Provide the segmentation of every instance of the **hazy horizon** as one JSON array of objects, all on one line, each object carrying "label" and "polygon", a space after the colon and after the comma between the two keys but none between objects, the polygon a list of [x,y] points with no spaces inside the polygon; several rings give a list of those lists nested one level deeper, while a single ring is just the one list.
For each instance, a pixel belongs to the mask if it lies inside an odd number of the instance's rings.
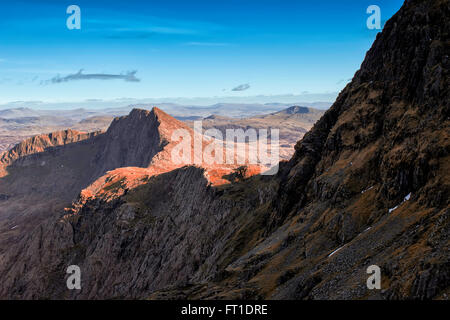
[{"label": "hazy horizon", "polygon": [[0,104],[0,110],[15,109],[24,108],[36,110],[63,110],[86,109],[97,110],[115,108],[126,108],[133,105],[166,105],[198,107],[210,107],[221,104],[246,106],[247,105],[277,105],[284,106],[297,105],[310,107],[324,110],[329,108],[335,100],[334,94],[329,94],[329,99],[327,100],[327,96],[323,96],[324,99],[311,100],[305,99],[305,96],[298,95],[262,96],[246,97],[246,99],[231,97],[221,97],[175,98],[154,98],[142,99],[124,98],[111,100],[95,99],[89,99],[78,101],[13,101]]}]

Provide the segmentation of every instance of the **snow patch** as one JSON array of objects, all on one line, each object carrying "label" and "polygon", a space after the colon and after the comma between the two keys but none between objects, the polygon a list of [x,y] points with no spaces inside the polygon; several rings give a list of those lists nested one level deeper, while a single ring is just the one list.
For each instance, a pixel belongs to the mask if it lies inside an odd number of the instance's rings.
[{"label": "snow patch", "polygon": [[368,191],[372,189],[374,186],[373,186],[369,187],[369,188],[362,191],[361,190],[361,194],[363,194]]},{"label": "snow patch", "polygon": [[340,247],[339,248],[335,250],[331,253],[328,255],[328,259],[330,257],[344,247],[344,246]]},{"label": "snow patch", "polygon": [[410,199],[411,195],[411,194],[410,192],[407,196],[406,195],[404,199],[401,203],[394,207],[390,209],[389,208],[389,213],[390,213],[395,210],[402,204],[406,201],[408,201]]},{"label": "snow patch", "polygon": [[398,205],[394,207],[389,209],[389,213],[393,212],[395,210],[400,206]]}]

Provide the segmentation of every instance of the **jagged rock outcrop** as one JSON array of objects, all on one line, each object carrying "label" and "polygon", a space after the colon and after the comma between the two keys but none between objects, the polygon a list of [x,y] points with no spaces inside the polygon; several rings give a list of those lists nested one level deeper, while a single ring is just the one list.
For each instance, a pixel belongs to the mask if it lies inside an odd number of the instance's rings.
[{"label": "jagged rock outcrop", "polygon": [[66,144],[70,144],[82,141],[97,136],[100,132],[85,133],[69,129],[68,130],[35,136],[31,138],[27,139],[13,147],[11,150],[3,152],[0,156],[0,176],[6,174],[5,168],[20,158],[24,158],[31,155],[43,152],[47,149],[53,147],[65,146]]},{"label": "jagged rock outcrop", "polygon": [[152,163],[153,157],[167,146],[171,140],[171,136],[174,130],[179,129],[184,129],[188,131],[192,131],[189,127],[182,122],[175,119],[157,108],[153,108],[152,111],[137,109],[132,110],[129,115],[114,119],[103,138],[104,142],[99,142],[100,149],[95,156],[94,163],[96,170],[98,176],[110,170],[123,167],[147,167]]},{"label": "jagged rock outcrop", "polygon": [[[278,176],[255,176],[239,183],[213,187],[208,182],[203,168],[183,167],[151,177],[130,188],[122,188],[123,181],[119,179],[98,189],[122,190],[117,197],[90,197],[68,211],[61,211],[57,217],[51,217],[0,254],[0,298],[130,298],[175,299],[179,298],[314,299],[448,299],[450,279],[449,138],[449,51],[450,9],[448,0],[409,0],[386,24],[354,78],[341,93],[335,103],[297,145],[294,157],[288,162],[281,163]],[[145,141],[129,141],[120,132],[134,129],[117,120],[109,133],[113,139],[105,144],[105,152],[118,157],[112,165],[129,165],[131,160],[119,154],[122,142],[134,143],[133,148],[149,147],[150,152],[157,151],[161,144]],[[72,263],[82,267],[82,291],[70,291],[65,288],[65,270]],[[366,268],[377,264],[382,270],[382,290],[368,290]],[[135,165],[146,163],[149,158],[139,153]],[[136,129],[144,136],[153,129],[145,125]]]}]

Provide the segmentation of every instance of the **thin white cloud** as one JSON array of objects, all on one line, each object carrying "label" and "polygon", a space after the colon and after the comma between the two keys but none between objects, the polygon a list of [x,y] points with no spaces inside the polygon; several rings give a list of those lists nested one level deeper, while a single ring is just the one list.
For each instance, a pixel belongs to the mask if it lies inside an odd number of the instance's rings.
[{"label": "thin white cloud", "polygon": [[107,38],[120,39],[144,39],[152,37],[157,34],[168,35],[192,35],[197,34],[197,31],[189,29],[183,28],[174,27],[154,26],[155,27],[139,28],[118,28],[102,30],[100,32],[104,33]]},{"label": "thin white cloud", "polygon": [[223,30],[223,26],[203,21],[180,20],[168,19],[158,17],[140,16],[134,15],[115,20],[87,19],[85,21],[89,28],[87,32],[103,37],[117,39],[145,39],[153,37],[156,35],[173,35],[180,36],[212,34],[218,30]]},{"label": "thin white cloud", "polygon": [[184,45],[193,46],[198,46],[215,47],[222,47],[231,46],[231,44],[229,43],[211,42],[189,42]]}]

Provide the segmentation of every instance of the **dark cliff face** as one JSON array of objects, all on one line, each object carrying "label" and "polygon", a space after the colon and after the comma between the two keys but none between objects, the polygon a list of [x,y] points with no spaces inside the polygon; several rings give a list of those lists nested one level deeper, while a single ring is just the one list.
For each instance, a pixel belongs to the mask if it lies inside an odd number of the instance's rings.
[{"label": "dark cliff face", "polygon": [[[149,179],[148,183],[109,203],[93,198],[70,215],[51,218],[24,238],[0,259],[0,298],[186,298],[363,299],[448,298],[450,278],[449,247],[450,222],[449,197],[450,147],[448,78],[450,14],[449,0],[409,0],[387,24],[373,45],[353,80],[341,93],[335,103],[297,145],[294,157],[281,165],[279,175],[274,177],[255,177],[229,186],[213,188],[207,184],[202,169],[187,167]],[[119,119],[113,124],[109,133],[113,138],[105,148],[121,159],[122,131],[131,130],[129,136],[134,138],[134,125],[125,128]],[[83,288],[79,293],[65,290],[65,267],[75,263],[82,268]],[[382,290],[368,290],[366,268],[377,264],[382,270]],[[135,141],[134,148],[157,146]],[[153,129],[148,125],[136,129],[145,134]],[[147,161],[136,152],[139,161]]]},{"label": "dark cliff face", "polygon": [[[449,54],[449,1],[408,1],[396,15],[388,22],[373,45],[351,83],[342,91],[335,103],[296,147],[296,153],[285,170],[286,181],[283,185],[280,218],[308,201],[306,189],[311,190],[321,186],[310,185],[320,183],[321,177],[332,165],[344,160],[364,156],[357,173],[353,173],[360,181],[361,187],[372,182],[381,183],[380,199],[386,204],[422,187],[431,177],[430,169],[437,169],[431,163],[431,158],[444,157],[448,152],[448,140],[449,94],[448,86]],[[435,196],[428,194],[430,201]]]},{"label": "dark cliff face", "polygon": [[133,109],[129,115],[114,119],[104,137],[104,142],[100,143],[100,149],[96,155],[94,161],[94,165],[97,171],[97,177],[110,170],[117,168],[130,166],[141,167],[146,167],[150,164],[152,159],[158,152],[162,150],[166,142],[159,131],[160,122],[157,113],[145,110]]},{"label": "dark cliff face", "polygon": [[[421,298],[436,297],[448,288],[449,275],[448,270],[449,193],[448,176],[450,147],[449,142],[449,22],[450,10],[448,1],[408,1],[388,23],[378,37],[352,82],[344,89],[333,106],[296,147],[296,152],[290,163],[283,167],[281,185],[268,226],[268,231],[272,232],[285,223],[301,220],[296,236],[305,246],[305,258],[320,259],[320,254],[334,242],[336,248],[341,248],[334,259],[350,268],[371,262],[380,266],[390,277],[382,296],[390,298],[410,297]],[[302,268],[310,269],[310,276],[300,275],[284,288],[279,288],[276,297],[324,297],[332,287],[347,291],[339,297],[349,297],[352,291],[363,296],[364,288],[356,286],[358,270],[344,271],[332,262],[323,262],[323,266],[312,268],[302,260]],[[329,283],[333,279],[326,274],[340,272],[334,286]]]}]

